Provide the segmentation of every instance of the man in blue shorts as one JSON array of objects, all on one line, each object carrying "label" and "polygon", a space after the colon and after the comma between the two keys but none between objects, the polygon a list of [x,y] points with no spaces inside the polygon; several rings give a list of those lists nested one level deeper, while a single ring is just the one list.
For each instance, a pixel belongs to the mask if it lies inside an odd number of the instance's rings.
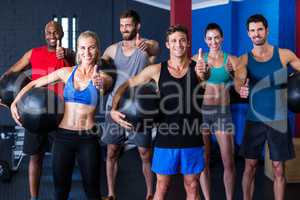
[{"label": "man in blue shorts", "polygon": [[179,25],[177,26],[171,26],[166,33],[166,45],[170,52],[170,59],[161,63],[148,66],[136,76],[130,79],[120,86],[113,99],[111,114],[112,119],[123,127],[128,129],[132,128],[133,125],[124,120],[125,115],[117,110],[120,99],[128,87],[134,87],[154,80],[157,84],[160,96],[159,117],[159,123],[157,127],[157,135],[155,139],[152,169],[156,174],[157,178],[156,191],[155,190],[154,200],[164,200],[171,182],[172,175],[183,174],[187,199],[192,200],[199,199],[198,182],[198,177],[205,167],[203,141],[201,131],[201,126],[202,122],[201,111],[202,99],[204,92],[200,83],[205,77],[204,69],[198,69],[198,65],[188,57],[188,49],[190,44],[188,36],[188,30],[184,27]]}]

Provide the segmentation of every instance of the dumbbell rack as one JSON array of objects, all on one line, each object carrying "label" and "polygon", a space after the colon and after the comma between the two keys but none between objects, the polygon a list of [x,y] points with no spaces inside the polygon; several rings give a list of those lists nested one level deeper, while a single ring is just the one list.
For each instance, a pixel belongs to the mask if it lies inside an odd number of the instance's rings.
[{"label": "dumbbell rack", "polygon": [[0,135],[0,180],[3,181],[10,181],[11,175],[12,177],[12,172],[16,172],[18,170],[21,163],[24,157],[24,155],[22,152],[23,143],[24,139],[24,128],[17,126],[16,127],[14,132],[1,132]]}]

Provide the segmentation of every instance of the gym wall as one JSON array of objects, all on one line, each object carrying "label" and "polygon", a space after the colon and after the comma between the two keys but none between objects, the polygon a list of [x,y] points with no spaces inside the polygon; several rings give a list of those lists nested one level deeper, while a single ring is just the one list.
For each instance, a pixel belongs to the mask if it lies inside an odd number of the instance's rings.
[{"label": "gym wall", "polygon": [[246,27],[246,21],[249,16],[258,13],[263,14],[267,19],[269,23],[269,31],[270,29],[269,42],[272,44],[277,45],[283,48],[289,48],[295,51],[295,0],[244,0],[240,1],[232,1],[225,5],[210,7],[202,9],[193,10],[192,15],[192,51],[194,55],[200,47],[207,49],[203,39],[204,30],[207,24],[211,22],[215,22],[221,25],[224,33],[224,41],[223,50],[236,55],[240,55],[248,51],[252,48],[251,42],[248,37]]},{"label": "gym wall", "polygon": [[[1,0],[0,9],[0,75],[13,64],[30,49],[45,44],[44,37],[44,25],[55,16],[62,17],[72,17],[76,15],[78,24],[77,35],[81,32],[87,30],[91,30],[96,32],[100,38],[101,48],[102,52],[111,44],[121,39],[119,28],[119,17],[122,12],[127,9],[133,9],[137,10],[141,17],[142,24],[142,28],[141,32],[143,37],[158,40],[162,48],[161,54],[158,58],[158,62],[167,58],[168,52],[165,48],[165,32],[169,25],[170,16],[169,11],[146,5],[130,0],[89,0],[85,1],[81,0],[64,1],[60,0],[28,0],[24,1],[14,0]],[[8,119],[9,111],[4,108],[0,110],[0,119],[6,119],[8,120],[0,120],[0,125],[9,125],[14,124],[12,120]]]},{"label": "gym wall", "polygon": [[[104,51],[106,47],[116,41],[120,40],[121,36],[119,32],[119,17],[120,13],[127,9],[134,9],[138,11],[141,17],[142,24],[142,28],[141,32],[144,37],[158,40],[163,48],[164,46],[164,33],[169,25],[169,11],[149,6],[130,0],[90,0],[86,1],[80,0],[65,1],[57,0],[28,0],[24,1],[12,0],[1,0],[0,13],[0,47],[0,74],[2,74],[6,69],[17,61],[27,50],[44,44],[44,26],[54,15],[58,16],[71,17],[76,16],[78,20],[78,27],[77,34],[88,29],[94,31],[99,35],[101,43],[101,50]],[[166,58],[167,53],[164,49],[158,60]]]}]

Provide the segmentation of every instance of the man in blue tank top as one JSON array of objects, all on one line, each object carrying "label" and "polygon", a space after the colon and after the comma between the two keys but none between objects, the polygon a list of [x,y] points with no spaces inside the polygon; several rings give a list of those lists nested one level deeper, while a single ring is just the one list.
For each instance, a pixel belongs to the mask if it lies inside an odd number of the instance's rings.
[{"label": "man in blue tank top", "polygon": [[241,56],[240,59],[241,64],[238,70],[238,76],[236,76],[236,89],[239,90],[242,97],[247,97],[249,93],[249,107],[243,142],[241,146],[241,155],[245,157],[245,168],[242,183],[244,200],[250,200],[253,196],[255,175],[258,159],[264,147],[265,142],[269,146],[274,174],[274,185],[273,187],[275,199],[284,200],[285,182],[284,167],[284,162],[295,157],[291,134],[288,129],[287,114],[287,65],[292,66],[295,70],[300,71],[300,61],[293,52],[287,49],[282,49],[269,44],[267,40],[269,32],[268,23],[264,16],[257,14],[248,18],[247,25],[248,35],[253,44],[253,49],[248,53]]},{"label": "man in blue tank top", "polygon": [[[112,60],[117,70],[117,77],[111,94],[109,94],[106,106],[107,113],[105,118],[105,125],[102,138],[102,141],[107,144],[107,158],[106,165],[108,189],[108,197],[103,199],[112,200],[116,199],[115,190],[115,180],[117,172],[117,163],[121,146],[125,140],[125,130],[122,128],[112,120],[109,113],[112,106],[112,99],[118,87],[130,78],[138,73],[146,66],[154,62],[155,58],[159,51],[159,43],[153,40],[148,40],[140,37],[139,33],[141,25],[138,13],[132,10],[127,10],[120,17],[120,30],[123,40],[108,47],[104,52],[103,59],[108,60]],[[129,138],[130,142],[131,142],[138,146],[139,153],[142,161],[142,166],[147,188],[146,200],[150,200],[153,197],[151,165],[151,140],[152,142],[151,131],[145,134],[130,133]]]}]

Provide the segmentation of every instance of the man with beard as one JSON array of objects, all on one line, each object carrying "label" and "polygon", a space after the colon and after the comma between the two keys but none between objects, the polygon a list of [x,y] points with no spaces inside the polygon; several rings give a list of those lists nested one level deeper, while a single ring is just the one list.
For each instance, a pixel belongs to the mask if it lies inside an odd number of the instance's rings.
[{"label": "man with beard", "polygon": [[285,185],[284,162],[295,157],[291,134],[289,133],[287,118],[287,65],[292,66],[295,70],[300,71],[300,61],[293,52],[288,49],[282,49],[269,44],[267,39],[269,32],[268,23],[264,16],[257,14],[248,18],[247,25],[248,35],[253,44],[253,48],[250,53],[245,54],[240,57],[241,64],[238,68],[238,74],[236,77],[237,83],[236,87],[240,92],[241,97],[246,97],[250,94],[249,102],[250,106],[247,115],[247,120],[245,129],[245,133],[241,147],[241,155],[245,157],[245,166],[242,183],[244,200],[249,200],[253,198],[254,182],[258,159],[266,141],[269,147],[274,174],[274,196],[276,200],[284,200]]},{"label": "man with beard", "polygon": [[[46,24],[45,29],[45,38],[47,45],[35,48],[32,49],[25,53],[21,59],[20,59],[5,72],[2,76],[3,77],[12,73],[21,71],[26,68],[30,63],[32,72],[32,80],[35,80],[56,70],[62,67],[66,66],[70,66],[74,64],[75,60],[75,55],[72,50],[67,49],[60,47],[61,40],[63,36],[63,30],[60,24],[54,21],[51,21]],[[35,200],[39,198],[38,197],[41,173],[42,173],[42,164],[45,151],[48,151],[49,149],[48,133],[29,133],[26,129],[25,134],[23,152],[28,155],[30,155],[29,166],[29,186],[30,190],[31,200]],[[57,84],[52,86],[48,88],[54,90],[57,94],[61,95],[63,90],[63,84]]]},{"label": "man with beard", "polygon": [[[102,141],[107,144],[107,155],[106,166],[108,189],[108,196],[103,199],[108,200],[116,200],[115,189],[115,182],[118,166],[118,162],[121,146],[125,140],[125,129],[122,128],[112,120],[109,114],[112,106],[112,99],[118,87],[130,78],[138,73],[146,66],[154,62],[155,58],[159,51],[159,43],[153,40],[148,40],[140,37],[139,32],[141,27],[139,14],[133,10],[129,10],[120,15],[120,30],[123,40],[114,44],[113,44],[106,49],[103,55],[103,59],[108,60],[112,60],[117,70],[117,78],[113,89],[108,98],[106,106],[107,114],[106,114],[104,134],[102,138]],[[153,196],[153,188],[152,190],[153,179],[151,171],[151,132],[147,133],[131,133],[129,138],[134,144],[138,146],[138,149],[142,162],[143,173],[145,178],[147,190],[146,200],[150,200]]]}]

